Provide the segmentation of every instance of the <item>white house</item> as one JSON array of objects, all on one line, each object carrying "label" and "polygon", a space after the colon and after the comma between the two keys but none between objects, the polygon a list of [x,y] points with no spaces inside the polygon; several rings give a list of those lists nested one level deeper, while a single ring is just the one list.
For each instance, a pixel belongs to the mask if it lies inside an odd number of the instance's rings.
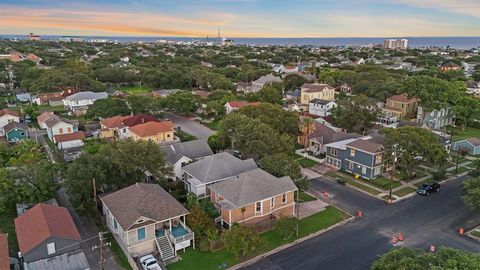
[{"label": "white house", "polygon": [[314,99],[310,101],[309,106],[309,114],[311,114],[319,116],[327,116],[331,114],[331,110],[337,106],[337,103],[334,101],[325,100],[321,99]]},{"label": "white house", "polygon": [[47,134],[50,140],[54,142],[54,136],[58,135],[69,134],[73,133],[77,131],[77,126],[74,122],[67,120],[65,120],[56,115],[53,115],[45,121],[45,125],[47,126]]},{"label": "white house", "polygon": [[12,122],[20,122],[20,114],[19,112],[8,109],[1,109],[0,112],[0,135],[4,136],[3,135],[3,128],[8,124]]},{"label": "white house", "polygon": [[106,99],[108,96],[106,92],[96,92],[87,91],[83,92],[79,92],[70,96],[66,97],[63,101],[64,106],[71,111],[76,115],[84,115],[87,111],[89,106],[93,104],[97,100],[102,99]]},{"label": "white house", "polygon": [[230,114],[232,112],[241,108],[241,107],[248,106],[257,106],[261,103],[257,102],[238,101],[230,101],[232,102],[227,102],[224,106],[226,113],[226,114]]},{"label": "white house", "polygon": [[84,144],[83,140],[85,137],[84,133],[82,131],[78,131],[78,132],[66,134],[56,135],[54,137],[54,141],[57,145],[59,149],[65,149],[82,147]]}]

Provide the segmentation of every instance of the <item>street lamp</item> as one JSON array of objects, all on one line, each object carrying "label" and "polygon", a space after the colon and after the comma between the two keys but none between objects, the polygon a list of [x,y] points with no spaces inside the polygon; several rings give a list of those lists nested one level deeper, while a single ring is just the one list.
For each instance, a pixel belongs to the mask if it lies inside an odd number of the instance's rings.
[{"label": "street lamp", "polygon": [[395,171],[397,157],[396,156],[396,147],[394,144],[393,149],[392,155],[393,157],[393,167],[390,175],[391,177],[391,181],[389,187],[389,202],[392,202],[392,193],[393,179],[393,175]]}]

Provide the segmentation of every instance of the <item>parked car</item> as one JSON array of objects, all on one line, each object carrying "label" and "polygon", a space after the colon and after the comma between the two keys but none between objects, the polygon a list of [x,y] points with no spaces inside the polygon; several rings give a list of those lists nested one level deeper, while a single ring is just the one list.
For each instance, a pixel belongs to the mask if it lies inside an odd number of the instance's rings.
[{"label": "parked car", "polygon": [[437,183],[423,183],[417,190],[417,194],[429,196],[431,193],[435,192],[439,192],[440,188],[440,185]]},{"label": "parked car", "polygon": [[149,254],[150,255],[146,255],[140,258],[140,260],[139,260],[143,270],[162,270],[162,269],[153,255]]}]

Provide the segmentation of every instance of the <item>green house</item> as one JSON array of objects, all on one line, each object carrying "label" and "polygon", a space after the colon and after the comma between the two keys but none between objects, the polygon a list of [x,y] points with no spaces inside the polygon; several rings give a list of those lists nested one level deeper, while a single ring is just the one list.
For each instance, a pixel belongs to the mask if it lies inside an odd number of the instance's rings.
[{"label": "green house", "polygon": [[5,137],[8,142],[16,142],[28,139],[28,127],[25,125],[21,123],[15,122],[11,122],[3,127],[4,131]]}]

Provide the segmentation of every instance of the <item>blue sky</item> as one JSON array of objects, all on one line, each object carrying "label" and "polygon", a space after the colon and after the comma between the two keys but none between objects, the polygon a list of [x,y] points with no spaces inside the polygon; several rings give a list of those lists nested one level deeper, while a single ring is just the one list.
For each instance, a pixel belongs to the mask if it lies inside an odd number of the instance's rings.
[{"label": "blue sky", "polygon": [[36,0],[1,0],[0,5],[0,34],[25,34],[31,32],[42,34],[65,35],[164,36],[215,36],[219,27],[223,36],[234,37],[366,37],[411,36],[480,36],[480,0],[289,0],[135,0],[86,0],[82,1]]}]

